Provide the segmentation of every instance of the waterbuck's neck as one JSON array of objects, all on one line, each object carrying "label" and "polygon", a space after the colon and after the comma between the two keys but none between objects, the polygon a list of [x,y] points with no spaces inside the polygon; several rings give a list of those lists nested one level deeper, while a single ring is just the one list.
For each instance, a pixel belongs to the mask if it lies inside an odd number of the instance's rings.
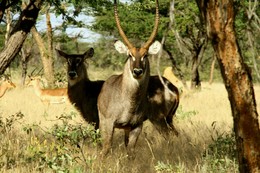
[{"label": "waterbuck's neck", "polygon": [[122,93],[123,93],[128,96],[129,96],[133,97],[130,99],[140,100],[140,101],[144,98],[146,94],[149,81],[150,72],[149,61],[147,61],[146,69],[145,70],[143,76],[139,79],[134,78],[130,67],[131,64],[129,59],[128,59],[124,67],[124,70],[122,76]]}]

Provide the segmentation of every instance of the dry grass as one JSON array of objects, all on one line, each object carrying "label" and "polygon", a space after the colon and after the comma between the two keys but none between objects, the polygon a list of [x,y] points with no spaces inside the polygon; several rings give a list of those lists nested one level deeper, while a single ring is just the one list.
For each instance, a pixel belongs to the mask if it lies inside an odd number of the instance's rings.
[{"label": "dry grass", "polygon": [[[180,133],[179,137],[172,136],[166,140],[153,128],[149,122],[145,122],[144,127],[136,146],[136,159],[130,160],[126,157],[126,152],[123,141],[123,132],[116,129],[112,151],[108,157],[103,160],[99,159],[100,147],[87,144],[82,144],[84,147],[83,153],[76,153],[73,157],[79,160],[70,166],[70,172],[169,172],[208,172],[210,163],[205,163],[202,156],[205,155],[209,145],[221,134],[230,134],[232,130],[233,122],[230,109],[230,105],[228,100],[226,91],[223,84],[217,83],[210,85],[204,83],[201,92],[192,93],[181,98],[180,106],[177,112],[177,117],[173,120]],[[20,155],[26,155],[30,147],[35,146],[40,150],[50,150],[51,146],[60,144],[50,137],[46,138],[41,131],[36,131],[32,134],[28,135],[20,129],[34,123],[45,129],[50,129],[58,122],[53,120],[63,114],[76,112],[72,105],[68,104],[51,105],[49,106],[42,104],[33,91],[33,88],[22,88],[18,87],[7,92],[5,96],[0,99],[0,117],[7,118],[20,112],[24,115],[23,119],[19,120],[20,123],[16,123],[16,128],[9,132],[2,141],[6,146],[0,146],[0,172],[40,172],[52,172],[53,170],[46,164],[44,168],[40,168],[42,160],[37,160],[33,162],[23,161],[18,161],[10,167],[3,165],[2,161],[7,158],[6,162],[10,162],[13,160],[7,160],[9,154],[13,158],[19,160]],[[260,86],[255,84],[255,90],[258,112],[260,112]],[[226,170],[212,170],[212,172],[236,172],[237,165],[232,165]],[[75,124],[80,123],[86,124],[79,115],[68,122]],[[106,74],[99,74],[98,78],[106,78]],[[87,163],[82,163],[82,157],[86,157]],[[46,153],[46,157],[55,157],[50,153]],[[70,146],[69,150],[76,150],[77,147]],[[8,144],[9,150],[5,149]],[[4,153],[3,151],[9,151]]]}]

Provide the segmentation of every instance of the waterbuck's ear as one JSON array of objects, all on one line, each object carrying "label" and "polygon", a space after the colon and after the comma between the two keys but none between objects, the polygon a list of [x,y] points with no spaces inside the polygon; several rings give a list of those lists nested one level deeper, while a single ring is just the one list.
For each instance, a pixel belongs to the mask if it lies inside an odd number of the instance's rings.
[{"label": "waterbuck's ear", "polygon": [[91,48],[85,52],[84,55],[84,59],[85,59],[93,57],[94,53],[94,49],[92,48]]},{"label": "waterbuck's ear", "polygon": [[63,57],[67,59],[67,57],[68,55],[64,52],[60,50],[56,49],[55,49],[57,54],[59,54],[57,55]]},{"label": "waterbuck's ear", "polygon": [[125,53],[125,55],[128,51],[128,49],[124,44],[124,43],[118,40],[114,43],[114,45],[116,50],[120,53]]},{"label": "waterbuck's ear", "polygon": [[153,55],[158,53],[160,51],[161,47],[161,43],[159,41],[155,41],[149,48],[148,52],[149,54],[153,54]]}]

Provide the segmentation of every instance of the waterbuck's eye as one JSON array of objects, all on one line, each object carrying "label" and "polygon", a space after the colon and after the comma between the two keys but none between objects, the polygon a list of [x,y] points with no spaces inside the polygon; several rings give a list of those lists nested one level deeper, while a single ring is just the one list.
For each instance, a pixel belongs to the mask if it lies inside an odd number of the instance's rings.
[{"label": "waterbuck's eye", "polygon": [[130,55],[130,59],[131,57],[133,61],[136,61],[136,58],[134,56]]},{"label": "waterbuck's eye", "polygon": [[76,63],[78,66],[81,62],[81,58],[76,58]]},{"label": "waterbuck's eye", "polygon": [[70,66],[72,64],[72,60],[70,59],[67,60],[67,61]]},{"label": "waterbuck's eye", "polygon": [[144,61],[147,57],[149,55],[144,55],[141,59],[141,61]]}]

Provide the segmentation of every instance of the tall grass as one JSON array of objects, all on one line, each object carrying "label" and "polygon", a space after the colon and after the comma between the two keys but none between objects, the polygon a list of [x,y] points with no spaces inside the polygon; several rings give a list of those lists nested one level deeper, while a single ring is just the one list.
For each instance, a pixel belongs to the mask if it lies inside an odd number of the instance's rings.
[{"label": "tall grass", "polygon": [[[187,94],[181,98],[181,101],[174,120],[175,125],[179,131],[179,137],[171,136],[167,139],[163,138],[153,127],[150,122],[146,121],[136,146],[136,159],[130,160],[127,156],[124,144],[124,135],[122,130],[115,130],[112,150],[105,160],[100,159],[101,145],[101,141],[99,131],[95,131],[93,127],[85,122],[74,108],[73,105],[68,104],[50,105],[44,105],[33,92],[33,88],[16,88],[8,92],[0,101],[0,172],[101,172],[178,172],[182,173],[191,172],[217,172],[238,172],[238,167],[236,159],[236,150],[232,131],[233,123],[227,93],[223,84],[217,83],[210,85],[202,83],[203,87],[201,91]],[[260,99],[260,87],[256,85],[255,90],[258,112],[260,111],[259,103]],[[99,77],[105,77],[105,74],[99,74]]]}]

